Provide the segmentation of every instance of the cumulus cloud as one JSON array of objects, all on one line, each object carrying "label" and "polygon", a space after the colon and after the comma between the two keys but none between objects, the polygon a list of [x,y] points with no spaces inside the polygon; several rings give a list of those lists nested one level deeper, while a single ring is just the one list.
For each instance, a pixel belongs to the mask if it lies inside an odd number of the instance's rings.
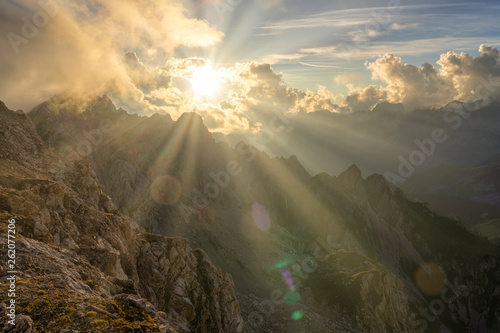
[{"label": "cumulus cloud", "polygon": [[467,54],[463,53],[458,54],[454,52],[450,52],[441,55],[437,64],[441,66],[440,75],[451,83],[455,92],[455,98],[460,99],[468,99],[471,95],[482,99],[486,94],[500,99],[500,60],[499,51],[497,48],[485,45],[481,45],[479,49],[479,56],[473,57]]},{"label": "cumulus cloud", "polygon": [[[182,112],[189,111],[198,112],[205,120],[206,124],[210,129],[224,132],[235,131],[254,133],[267,124],[278,113],[284,114],[288,113],[311,112],[322,110],[337,111],[345,110],[337,106],[337,100],[343,99],[341,95],[336,95],[329,91],[323,86],[319,86],[316,92],[308,90],[304,91],[289,87],[284,82],[280,73],[276,73],[270,64],[253,62],[245,63],[238,63],[230,67],[218,69],[220,93],[206,100],[200,101],[192,95],[189,79],[195,70],[209,64],[206,59],[196,58],[173,58],[168,60],[164,68],[170,75],[171,80],[165,85],[148,93],[144,92],[144,103],[151,112],[168,112],[175,120]],[[138,64],[136,58],[130,55],[126,59],[134,59],[134,63]],[[143,66],[139,66],[142,73],[146,70]]]},{"label": "cumulus cloud", "polygon": [[345,110],[338,105],[337,101],[343,98],[343,94],[336,95],[328,90],[325,86],[319,85],[317,92],[306,90],[306,92],[299,92],[298,95],[295,106],[288,111],[293,112],[306,112],[306,113],[326,110],[333,112],[341,112]]},{"label": "cumulus cloud", "polygon": [[350,111],[366,110],[370,110],[373,106],[382,101],[386,101],[388,98],[388,93],[386,89],[373,85],[363,88],[355,88],[352,86],[348,86],[350,89],[349,93],[345,100],[343,107]]},{"label": "cumulus cloud", "polygon": [[233,130],[256,132],[263,126],[277,113],[303,113],[327,110],[331,112],[351,112],[359,110],[370,110],[378,103],[385,101],[403,104],[407,110],[443,106],[453,100],[471,100],[488,96],[499,97],[500,88],[496,81],[500,75],[499,64],[499,51],[495,48],[481,45],[478,57],[450,52],[442,55],[436,65],[425,63],[419,67],[409,64],[404,64],[401,59],[393,54],[387,54],[371,62],[365,63],[367,69],[371,71],[373,81],[381,81],[383,85],[354,86],[351,82],[358,77],[341,75],[334,78],[335,83],[346,86],[349,92],[345,97],[341,94],[336,94],[319,85],[317,91],[295,89],[287,86],[280,73],[276,73],[271,65],[266,63],[238,63],[233,66],[219,70],[222,94],[216,99],[205,103],[193,102],[189,97],[189,78],[194,68],[206,66],[207,60],[199,58],[170,59],[164,67],[172,79],[161,88],[147,93],[145,101],[149,103],[151,108],[171,113],[174,119],[185,110],[195,110],[205,117],[210,128],[225,132]]},{"label": "cumulus cloud", "polygon": [[[403,103],[406,109],[442,106],[455,99],[483,98],[487,95],[500,98],[500,66],[499,49],[481,44],[478,57],[463,53],[448,52],[442,55],[435,65],[426,62],[420,67],[403,63],[401,58],[389,53],[365,65],[375,81],[381,81],[381,85],[355,86],[350,83],[354,77],[339,76],[333,81],[347,86],[349,93],[345,96],[333,93],[323,86],[318,86],[317,91],[295,89],[286,85],[281,74],[276,72],[270,63],[237,63],[232,66],[218,69],[220,88],[216,95],[205,100],[197,100],[190,82],[195,70],[211,64],[204,58],[173,58],[171,52],[181,45],[202,47],[212,45],[220,41],[224,35],[204,21],[187,17],[181,4],[176,0],[161,2],[150,0],[90,0],[83,3],[70,3],[63,0],[44,0],[37,2],[26,0],[0,1],[0,32],[9,38],[0,39],[1,98],[11,107],[28,109],[38,103],[64,91],[70,94],[108,94],[117,105],[137,114],[168,113],[175,119],[187,111],[199,112],[211,130],[227,132],[234,130],[256,132],[278,113],[302,113],[326,110],[333,112],[347,112],[370,109],[379,102],[385,101]],[[303,53],[335,51],[331,49],[308,49],[287,57],[299,61]],[[285,55],[273,55],[269,60],[283,59]],[[368,32],[368,37],[376,37],[376,32]],[[403,29],[403,26],[394,26],[390,29]],[[361,34],[351,38],[364,38]],[[137,52],[125,52],[131,48]],[[155,59],[153,63],[143,59]]]},{"label": "cumulus cloud", "polygon": [[366,63],[366,68],[372,72],[372,79],[382,81],[386,86],[378,87],[372,85],[365,88],[356,88],[349,86],[350,90],[344,105],[352,110],[363,109],[369,109],[379,102],[386,101],[397,103],[403,103],[406,109],[414,109],[434,107],[441,107],[453,100],[472,101],[489,97],[500,98],[500,64],[499,49],[490,46],[481,45],[479,49],[479,55],[475,57],[465,53],[458,54],[451,51],[441,55],[436,67],[429,63],[425,63],[419,67],[409,64],[403,64],[401,58],[389,53],[375,61]]},{"label": "cumulus cloud", "polygon": [[371,70],[373,79],[377,79],[382,81],[388,85],[384,90],[388,93],[383,95],[387,99],[392,102],[400,102],[410,109],[428,106],[435,106],[451,101],[454,96],[453,88],[448,80],[442,76],[436,68],[429,63],[425,63],[419,67],[412,65],[402,63],[401,58],[397,57],[392,54],[388,54],[371,63],[367,63],[366,67]]},{"label": "cumulus cloud", "polygon": [[286,86],[282,79],[281,74],[275,73],[271,65],[262,63],[253,63],[234,64],[234,66],[225,70],[225,88],[228,92],[227,98],[222,102],[226,105],[230,105],[234,110],[240,114],[244,114],[247,118],[251,127],[255,126],[259,123],[265,123],[276,112],[286,113],[291,108],[295,105],[297,98],[299,98],[297,90]]}]

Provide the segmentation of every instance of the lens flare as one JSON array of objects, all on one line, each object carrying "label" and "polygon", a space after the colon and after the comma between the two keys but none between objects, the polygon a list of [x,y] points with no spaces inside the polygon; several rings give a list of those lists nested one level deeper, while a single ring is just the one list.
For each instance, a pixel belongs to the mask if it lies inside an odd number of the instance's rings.
[{"label": "lens flare", "polygon": [[301,298],[300,294],[296,291],[295,290],[291,290],[286,292],[283,298],[284,302],[289,305],[294,305],[300,302]]},{"label": "lens flare", "polygon": [[158,177],[154,180],[150,188],[150,192],[153,199],[158,203],[166,205],[172,205],[176,203],[179,199],[181,194],[182,188],[180,182],[174,177],[166,175]]},{"label": "lens flare", "polygon": [[300,320],[301,318],[302,320],[303,315],[304,315],[302,311],[298,310],[298,311],[293,312],[291,318],[296,321]]},{"label": "lens flare", "polygon": [[445,285],[446,276],[444,270],[440,266],[433,262],[429,262],[419,266],[415,274],[415,280],[416,284],[421,291],[426,294],[431,295],[435,295],[439,294]]},{"label": "lens flare", "polygon": [[285,267],[292,262],[290,261],[292,260],[287,259],[285,260],[283,260],[278,262],[273,265],[273,268],[276,269],[280,269]]},{"label": "lens flare", "polygon": [[290,290],[294,290],[296,288],[294,288],[292,276],[289,270],[283,270],[282,273],[282,275],[288,286],[289,286]]},{"label": "lens flare", "polygon": [[260,203],[256,202],[252,204],[251,208],[251,212],[252,218],[257,227],[262,230],[266,230],[270,228],[271,223],[270,218],[270,216],[265,206]]}]

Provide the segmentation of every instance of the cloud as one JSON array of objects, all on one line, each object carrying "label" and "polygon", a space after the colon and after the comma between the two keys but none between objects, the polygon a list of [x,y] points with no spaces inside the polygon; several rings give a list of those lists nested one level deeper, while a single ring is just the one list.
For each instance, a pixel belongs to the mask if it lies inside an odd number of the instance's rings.
[{"label": "cloud", "polygon": [[499,99],[500,97],[500,60],[499,51],[497,48],[485,45],[481,45],[479,49],[479,56],[475,57],[469,55],[465,53],[448,52],[440,56],[440,60],[436,63],[441,67],[440,76],[449,81],[455,91],[455,99],[466,99],[472,95],[480,98],[485,95],[489,95]]},{"label": "cloud", "polygon": [[497,48],[485,45],[481,45],[479,49],[479,55],[475,57],[465,53],[458,54],[451,51],[441,55],[436,67],[429,63],[425,63],[419,67],[409,64],[403,64],[401,58],[389,53],[372,62],[366,62],[366,68],[372,72],[372,79],[382,81],[386,87],[377,87],[372,85],[368,87],[354,89],[351,85],[346,101],[345,106],[354,110],[359,109],[371,109],[377,102],[384,101],[403,103],[406,109],[414,109],[434,107],[441,107],[453,100],[471,101],[488,97],[500,98],[500,53]]},{"label": "cloud", "polygon": [[56,94],[66,91],[73,93],[101,94],[111,91],[126,97],[140,98],[141,93],[135,85],[136,83],[141,89],[150,83],[147,78],[141,78],[142,82],[130,82],[138,79],[138,75],[134,75],[134,71],[140,71],[140,67],[131,69],[127,61],[119,62],[125,50],[132,49],[151,54],[169,54],[180,45],[201,47],[212,45],[220,41],[224,35],[204,21],[186,17],[183,8],[178,1],[128,0],[91,0],[83,2],[71,2],[64,0],[44,0],[38,1],[22,0],[0,1],[0,34],[9,38],[0,38],[0,71],[2,75],[0,82],[1,98],[13,107],[27,109]]},{"label": "cloud", "polygon": [[306,112],[306,113],[326,110],[333,112],[340,112],[345,110],[338,106],[338,100],[343,98],[343,95],[337,95],[327,90],[326,86],[318,85],[318,89],[317,92],[306,90],[306,92],[299,92],[298,95],[295,106],[288,111],[293,112]]},{"label": "cloud", "polygon": [[201,47],[214,45],[222,39],[223,33],[210,26],[204,21],[186,17],[184,12],[184,8],[179,1],[129,0],[93,0],[84,2],[73,11],[78,14],[85,13],[90,18],[86,21],[98,27],[101,31],[113,36],[113,40],[123,48],[133,48],[138,46],[159,48],[168,51],[172,51],[180,45]]},{"label": "cloud", "polygon": [[392,23],[389,28],[392,30],[396,31],[400,30],[413,29],[418,27],[420,25],[417,23],[407,23],[403,24],[399,23]]},{"label": "cloud", "polygon": [[329,65],[321,64],[315,64],[303,62],[301,61],[299,64],[310,67],[323,68],[334,68],[341,69],[344,67],[338,66]]},{"label": "cloud", "polygon": [[[403,24],[397,23],[393,23],[387,26],[374,24],[368,25],[363,29],[354,30],[349,32],[348,35],[357,47],[358,43],[364,43],[372,40],[376,38],[387,34],[392,31],[396,31],[419,27],[417,23],[409,23]],[[361,48],[365,45],[361,44],[362,46]]]},{"label": "cloud", "polygon": [[388,92],[386,89],[373,85],[363,88],[354,88],[351,86],[349,86],[350,90],[348,95],[345,100],[345,103],[341,106],[348,111],[369,110],[375,105],[380,102],[388,99]]},{"label": "cloud", "polygon": [[282,79],[282,75],[275,73],[270,64],[252,62],[248,63],[238,64],[227,70],[228,84],[230,85],[225,87],[229,90],[228,97],[224,102],[231,105],[248,119],[250,127],[254,127],[258,123],[266,123],[274,112],[286,112],[295,105],[298,95],[296,90],[286,86]]},{"label": "cloud", "polygon": [[275,22],[271,22],[261,27],[262,30],[267,32],[276,34],[288,30],[321,28],[338,27],[348,27],[357,26],[369,23],[374,18],[370,16],[370,11],[372,8],[357,10],[340,10],[332,12],[328,12],[321,14],[308,15],[302,18],[289,19]]},{"label": "cloud", "polygon": [[255,132],[270,121],[278,113],[312,112],[321,110],[340,111],[336,101],[344,99],[330,92],[323,86],[318,86],[317,92],[308,90],[304,91],[289,87],[284,82],[280,73],[276,73],[270,64],[253,62],[245,63],[238,63],[230,67],[218,69],[222,93],[218,96],[202,102],[189,96],[189,82],[185,87],[183,82],[187,82],[194,68],[205,66],[206,60],[198,58],[191,58],[187,59],[169,59],[165,68],[173,76],[168,86],[145,95],[145,102],[151,110],[167,112],[175,119],[183,112],[188,111],[198,112],[203,117],[209,129],[225,132],[237,131],[244,132]]},{"label": "cloud", "polygon": [[338,105],[338,101],[343,99],[343,95],[337,95],[329,91],[324,86],[318,85],[318,89],[316,92],[309,90],[303,91],[287,86],[283,80],[281,74],[275,72],[270,64],[260,63],[247,63],[236,65],[230,69],[233,85],[232,92],[224,102],[235,110],[239,110],[241,115],[245,115],[249,121],[250,128],[254,129],[262,124],[265,126],[269,121],[278,112],[283,114],[287,113],[310,112],[325,110],[336,112],[343,111]]},{"label": "cloud", "polygon": [[170,72],[172,76],[182,76],[191,75],[194,69],[195,68],[204,67],[208,63],[207,59],[196,57],[190,57],[186,58],[170,58],[166,61],[165,68]]},{"label": "cloud", "polygon": [[270,64],[272,65],[281,62],[293,60],[297,60],[302,58],[305,57],[305,54],[293,53],[295,54],[272,54],[268,55],[263,58],[262,58],[261,62]]},{"label": "cloud", "polygon": [[[448,52],[441,55],[435,65],[428,63],[418,66],[403,63],[401,58],[391,53],[385,54],[374,61],[365,63],[366,68],[371,71],[373,81],[383,83],[379,85],[371,84],[367,86],[356,87],[350,83],[355,77],[338,76],[333,80],[338,84],[345,84],[349,91],[344,101],[339,103],[342,96],[330,92],[324,87],[320,86],[317,92],[308,91],[304,92],[287,87],[282,81],[280,76],[274,73],[270,66],[259,65],[252,70],[262,72],[261,78],[265,78],[262,82],[256,81],[259,85],[249,90],[246,96],[261,101],[254,103],[255,107],[265,109],[265,105],[278,107],[272,103],[277,103],[288,112],[312,112],[325,109],[334,112],[349,112],[361,110],[370,110],[378,103],[384,101],[395,103],[402,103],[406,110],[441,107],[454,100],[471,101],[484,98],[489,96],[500,99],[500,51],[496,48],[482,44],[479,48],[479,55],[475,57],[465,53]],[[315,49],[303,50],[301,52],[327,52],[326,48],[322,50]]]},{"label": "cloud", "polygon": [[[291,55],[273,54],[265,63],[247,62],[219,69],[221,89],[214,98],[201,101],[194,98],[190,80],[194,70],[207,65],[209,61],[203,58],[173,58],[171,52],[181,45],[201,47],[216,44],[224,35],[206,22],[187,17],[178,1],[159,2],[151,0],[90,0],[84,3],[70,3],[59,0],[44,0],[48,7],[44,9],[37,3],[26,0],[0,2],[0,32],[5,36],[20,36],[13,49],[10,38],[0,39],[1,98],[11,107],[27,109],[63,91],[74,94],[109,94],[117,106],[140,114],[167,113],[175,119],[188,110],[200,113],[210,129],[227,132],[235,130],[254,132],[266,124],[277,113],[293,113],[321,111],[346,112],[371,109],[376,103],[383,101],[403,103],[406,109],[443,106],[454,99],[480,98],[486,95],[500,98],[499,80],[500,76],[499,49],[482,44],[476,57],[463,53],[448,52],[443,54],[435,65],[428,63],[418,66],[403,63],[401,58],[391,53],[365,64],[376,82],[363,87],[352,85],[347,77],[337,77],[334,82],[346,85],[349,91],[346,97],[332,92],[323,86],[318,86],[317,91],[303,91],[287,86],[281,73],[275,72],[271,63],[286,60],[301,60],[308,55],[329,54],[339,58],[344,55],[342,48],[335,46],[303,49]],[[323,67],[336,67],[320,62],[301,62],[304,66]],[[392,24],[391,29],[396,30],[409,27]],[[368,38],[376,37],[378,31],[368,32]],[[335,22],[319,21],[314,24],[331,24]],[[297,21],[290,25],[306,23]],[[146,61],[154,57],[154,62]],[[125,52],[130,49],[136,52]]]},{"label": "cloud", "polygon": [[164,68],[157,68],[151,71],[149,71],[143,63],[139,59],[135,52],[126,52],[121,61],[121,63],[126,73],[129,77],[135,87],[146,93],[150,92],[156,89],[164,88],[169,86],[172,78],[171,73]]},{"label": "cloud", "polygon": [[392,102],[401,102],[409,109],[433,106],[438,106],[452,100],[455,93],[453,88],[449,81],[441,75],[433,65],[426,63],[419,67],[412,65],[402,63],[401,58],[397,57],[392,54],[387,54],[374,62],[365,64],[367,68],[372,71],[372,78],[376,80],[380,80],[388,85],[385,89],[387,93],[386,97]]},{"label": "cloud", "polygon": [[346,85],[354,81],[359,79],[359,76],[356,74],[349,74],[351,75],[344,74],[340,74],[342,75],[338,75],[334,78],[334,82],[338,85]]},{"label": "cloud", "polygon": [[366,42],[374,38],[381,36],[384,33],[381,30],[372,28],[368,28],[364,30],[357,30],[349,32],[348,34],[353,42]]}]

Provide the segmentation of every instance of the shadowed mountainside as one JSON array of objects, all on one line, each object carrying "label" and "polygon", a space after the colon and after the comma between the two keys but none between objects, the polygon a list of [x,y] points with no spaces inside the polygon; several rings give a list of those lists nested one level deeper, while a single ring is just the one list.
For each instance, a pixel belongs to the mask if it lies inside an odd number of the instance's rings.
[{"label": "shadowed mountainside", "polygon": [[[41,138],[54,149],[69,154],[76,160],[88,159],[104,187],[103,191],[111,197],[118,207],[152,233],[185,237],[204,250],[215,263],[233,275],[247,330],[258,332],[340,331],[412,332],[448,330],[457,331],[464,326],[473,331],[494,332],[499,328],[498,249],[485,239],[472,233],[457,221],[437,215],[425,205],[409,201],[402,192],[379,175],[363,178],[358,167],[352,166],[337,177],[323,173],[311,177],[295,156],[288,158],[273,158],[242,142],[232,147],[214,142],[198,114],[185,114],[174,123],[168,116],[139,117],[114,108],[107,97],[100,97],[85,105],[63,99],[54,99],[40,105],[29,113]],[[450,280],[455,285],[467,285],[467,294],[456,292],[455,300],[434,316],[420,310],[428,308]],[[305,316],[300,320],[289,319],[299,308]],[[291,275],[295,287],[290,287],[287,273]],[[276,291],[284,296],[273,299]]]},{"label": "shadowed mountainside", "polygon": [[454,216],[460,219],[471,223],[480,219],[500,217],[500,156],[498,155],[484,162],[472,167],[460,167],[449,165],[440,165],[412,176],[402,185],[403,190],[413,197],[430,203],[435,210],[441,214]]},{"label": "shadowed mountainside", "polygon": [[[213,265],[204,250],[191,248],[187,239],[178,237],[170,238],[145,232],[136,222],[121,213],[106,194],[87,160],[72,160],[47,147],[39,137],[32,122],[27,116],[9,110],[0,101],[0,187],[1,243],[7,245],[7,225],[10,218],[16,221],[17,325],[1,324],[4,332],[35,332],[39,331],[64,332],[148,332],[245,332],[231,276]],[[8,284],[2,282],[2,301],[6,302]],[[7,266],[0,266],[2,279],[6,278]]]}]

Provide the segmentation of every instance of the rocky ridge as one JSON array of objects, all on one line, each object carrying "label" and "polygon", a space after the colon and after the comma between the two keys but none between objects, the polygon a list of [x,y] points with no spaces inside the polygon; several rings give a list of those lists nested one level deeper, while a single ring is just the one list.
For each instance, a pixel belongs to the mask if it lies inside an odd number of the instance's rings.
[{"label": "rocky ridge", "polygon": [[[14,327],[1,323],[5,332],[34,332],[48,330],[52,332],[193,332],[245,332],[231,276],[213,265],[203,250],[191,248],[188,240],[179,237],[171,238],[147,233],[134,221],[121,213],[103,190],[88,160],[72,160],[47,147],[39,137],[32,122],[26,115],[13,112],[0,103],[0,203],[2,245],[6,243],[8,219],[16,219],[17,304],[18,324]],[[6,266],[2,266],[0,275],[5,279]],[[2,295],[6,295],[6,284],[2,283]],[[2,303],[8,300],[2,296]]]},{"label": "rocky ridge", "polygon": [[[59,151],[77,151],[86,141],[93,149],[87,156],[104,188],[119,208],[132,216],[150,232],[186,237],[207,252],[212,260],[233,275],[247,330],[252,332],[357,331],[391,332],[454,331],[465,327],[472,331],[496,332],[499,324],[498,311],[499,290],[495,288],[500,280],[497,272],[499,253],[491,243],[469,232],[460,222],[437,215],[424,204],[409,201],[402,192],[379,175],[363,178],[358,167],[353,165],[337,177],[322,173],[311,177],[296,158],[272,158],[245,143],[232,148],[222,143],[215,144],[198,115],[187,114],[176,122],[165,116],[144,117],[129,115],[110,107],[105,97],[99,97],[80,113],[64,109],[57,100],[43,104],[29,113],[44,141]],[[436,295],[427,293],[416,281],[416,272],[443,287],[443,274],[456,285],[467,285],[468,295],[459,297],[434,317],[420,311],[436,303]],[[288,304],[271,296],[277,287],[284,294],[289,288],[282,276],[284,269],[289,269],[303,300],[297,304]],[[174,197],[167,193],[155,198],[150,191],[157,178],[165,177]],[[257,206],[262,216],[269,215],[270,227],[264,231],[257,226],[252,211]],[[226,172],[229,161],[242,168],[238,176],[214,179]],[[357,257],[372,264],[354,265],[350,261],[334,264],[339,257]],[[316,260],[317,268],[305,272],[302,261]],[[298,308],[303,309],[304,319],[293,321],[290,315]],[[350,297],[321,297],[346,290]],[[427,274],[420,272],[429,265],[438,269]],[[172,185],[172,177],[178,181],[181,191]],[[280,269],[273,268],[277,262],[287,264]],[[100,123],[111,121],[110,131]],[[343,256],[341,249],[356,255]],[[192,209],[186,218],[185,207]],[[58,126],[65,128],[61,133],[57,131]],[[270,312],[270,299],[274,304]]]}]

